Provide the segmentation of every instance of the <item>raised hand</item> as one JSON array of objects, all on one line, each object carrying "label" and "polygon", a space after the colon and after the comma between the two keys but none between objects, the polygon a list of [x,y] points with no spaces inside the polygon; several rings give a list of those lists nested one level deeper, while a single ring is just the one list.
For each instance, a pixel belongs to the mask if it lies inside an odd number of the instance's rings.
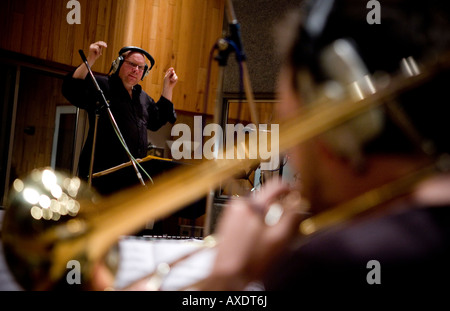
[{"label": "raised hand", "polygon": [[92,61],[92,65],[103,53],[103,49],[106,49],[107,47],[107,43],[102,41],[97,41],[99,42],[92,43],[89,48],[88,61],[90,64],[90,66]]},{"label": "raised hand", "polygon": [[[102,41],[97,41],[99,42],[92,43],[89,48],[89,53],[87,57],[87,60],[90,66],[92,67],[97,59],[101,56],[104,48],[108,48],[106,43]],[[84,64],[81,64],[75,71],[73,75],[73,78],[78,79],[83,79],[87,76],[88,72],[88,71]]]},{"label": "raised hand", "polygon": [[172,67],[167,70],[165,74],[162,95],[166,98],[172,101],[172,97],[173,89],[178,81],[178,77],[173,67]]}]

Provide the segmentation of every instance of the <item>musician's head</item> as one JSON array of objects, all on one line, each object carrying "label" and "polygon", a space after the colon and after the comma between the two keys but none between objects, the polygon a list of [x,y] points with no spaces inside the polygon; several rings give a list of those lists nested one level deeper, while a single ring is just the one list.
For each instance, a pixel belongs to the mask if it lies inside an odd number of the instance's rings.
[{"label": "musician's head", "polygon": [[[148,75],[149,71],[151,70],[155,63],[154,58],[145,50],[139,47],[133,46],[125,46],[119,51],[118,56],[111,64],[110,73],[119,76],[127,90],[130,90]],[[150,65],[146,63],[149,61]]]},{"label": "musician's head", "polygon": [[123,54],[123,63],[121,66],[118,74],[127,89],[136,85],[140,82],[141,78],[147,68],[146,60],[144,54],[136,51],[128,51]]},{"label": "musician's head", "polygon": [[[450,23],[449,4],[444,1],[431,1],[426,4],[417,0],[368,1],[352,0],[304,1],[300,14],[290,16],[282,28],[280,45],[284,63],[280,74],[279,85],[281,100],[280,111],[281,117],[288,116],[299,106],[312,106],[323,99],[327,102],[348,98],[367,97],[378,90],[393,87],[390,83],[403,72],[405,78],[427,69],[425,65],[442,57],[450,45]],[[444,106],[450,104],[445,85],[449,83],[448,74],[444,74],[405,93],[393,96],[390,105],[382,105],[365,113],[305,144],[298,151],[296,168],[300,171],[306,192],[329,193],[336,183],[360,179],[360,184],[354,184],[353,192],[365,191],[369,182],[365,177],[370,176],[377,170],[384,180],[399,174],[401,164],[429,158],[423,154],[450,150],[447,135],[450,131]],[[382,170],[372,159],[389,158],[392,170]],[[339,203],[338,193],[330,193],[337,198],[315,198],[325,205]],[[405,113],[393,113],[400,110]]]}]

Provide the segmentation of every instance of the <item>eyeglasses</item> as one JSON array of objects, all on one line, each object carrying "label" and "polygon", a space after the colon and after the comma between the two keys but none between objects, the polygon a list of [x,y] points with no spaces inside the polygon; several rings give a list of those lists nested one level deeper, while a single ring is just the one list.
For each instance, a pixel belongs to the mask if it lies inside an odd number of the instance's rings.
[{"label": "eyeglasses", "polygon": [[139,71],[143,72],[144,71],[146,66],[144,65],[139,65],[133,62],[126,60],[125,59],[125,63],[132,67],[132,68],[136,68],[137,67]]}]

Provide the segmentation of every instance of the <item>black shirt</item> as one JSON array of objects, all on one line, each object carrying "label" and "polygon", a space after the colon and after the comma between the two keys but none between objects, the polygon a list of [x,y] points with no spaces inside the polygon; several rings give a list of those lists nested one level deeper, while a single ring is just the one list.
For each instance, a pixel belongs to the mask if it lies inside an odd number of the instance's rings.
[{"label": "black shirt", "polygon": [[[291,247],[284,253],[282,258],[268,273],[265,280],[266,290],[309,290],[322,293],[337,292],[359,289],[371,289],[373,295],[376,284],[381,284],[384,289],[403,289],[413,287],[421,290],[447,282],[450,276],[450,206],[424,206],[412,204],[403,206],[400,210],[384,216],[371,218],[355,224],[336,226],[305,240],[296,247]],[[374,283],[370,279],[375,266],[368,266],[369,262],[374,260],[379,263],[379,283]],[[349,295],[356,292],[348,291]]]},{"label": "black shirt", "polygon": [[[147,137],[147,129],[156,131],[168,122],[173,124],[176,120],[176,114],[174,110],[173,103],[162,96],[157,103],[138,85],[133,88],[132,99],[117,74],[110,76],[96,76],[97,81],[105,97],[109,102],[109,107],[128,148],[135,158],[142,158],[146,156],[148,144]],[[62,88],[63,94],[74,106],[87,110],[89,118],[89,132],[80,157],[78,173],[80,177],[87,179],[89,173],[92,145],[94,135],[96,111],[99,111],[93,173],[107,169],[129,161],[127,153],[116,135],[101,96],[88,75],[85,79],[74,79],[71,72],[65,77]]]}]

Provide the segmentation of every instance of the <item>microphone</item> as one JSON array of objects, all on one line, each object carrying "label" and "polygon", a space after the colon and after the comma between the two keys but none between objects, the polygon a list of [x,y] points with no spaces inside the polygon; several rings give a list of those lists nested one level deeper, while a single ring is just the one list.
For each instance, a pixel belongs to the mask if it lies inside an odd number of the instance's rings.
[{"label": "microphone", "polygon": [[82,49],[80,49],[79,52],[80,55],[83,61],[83,62],[87,63],[87,59]]},{"label": "microphone", "polygon": [[[361,100],[376,92],[368,70],[362,58],[353,43],[346,39],[337,39],[321,52],[320,59],[323,70],[328,77],[333,80],[334,88],[338,88],[341,96],[346,94],[351,95],[354,100]],[[345,156],[353,162],[357,163],[361,161],[361,146],[381,132],[384,122],[384,117],[381,109],[377,107],[350,120],[333,131],[326,134],[329,143],[336,151]]]},{"label": "microphone", "polygon": [[375,92],[373,85],[368,78],[369,76],[369,72],[364,62],[357,51],[354,45],[348,39],[338,39],[323,50],[320,56],[322,67],[327,75],[332,79],[340,84],[344,88],[350,85],[353,85],[359,88],[361,93],[359,97],[363,97]]}]

